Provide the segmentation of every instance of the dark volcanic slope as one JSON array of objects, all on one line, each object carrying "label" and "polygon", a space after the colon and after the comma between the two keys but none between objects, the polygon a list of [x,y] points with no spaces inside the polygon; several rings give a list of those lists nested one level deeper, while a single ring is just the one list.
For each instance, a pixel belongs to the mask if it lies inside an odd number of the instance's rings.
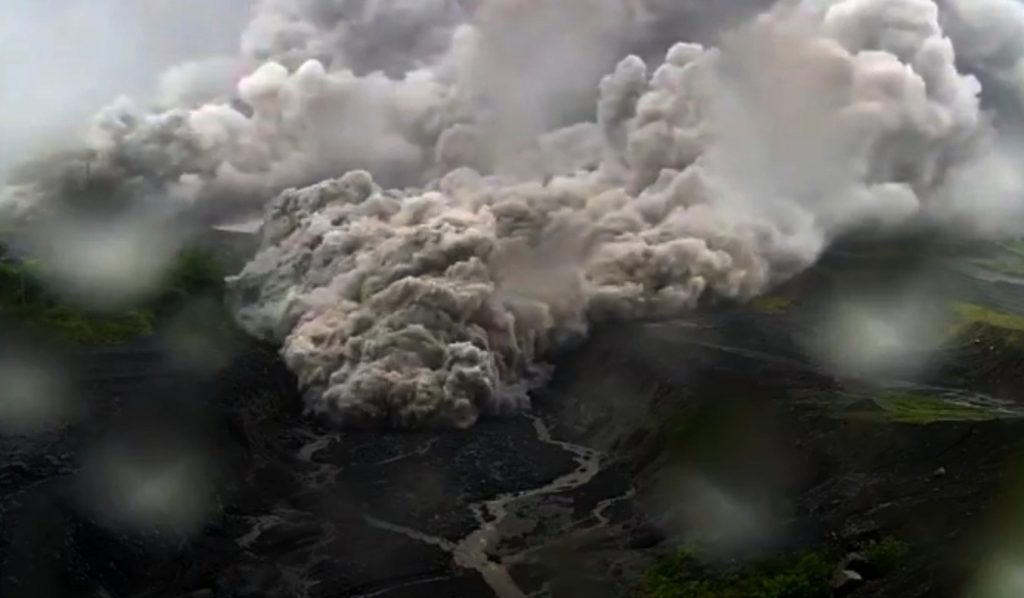
[{"label": "dark volcanic slope", "polygon": [[[7,459],[2,470],[2,596],[144,595],[289,596],[492,596],[480,574],[490,566],[482,548],[501,539],[477,532],[484,520],[515,518],[548,496],[564,505],[565,526],[587,518],[590,511],[575,513],[570,493],[598,472],[598,454],[549,439],[542,419],[524,416],[485,422],[470,431],[378,432],[336,432],[318,429],[298,417],[293,382],[270,350],[254,345],[239,345],[230,364],[210,379],[181,368],[156,340],[110,350],[85,351],[74,355],[81,388],[87,389],[91,410],[86,422],[40,437],[4,439]],[[211,484],[186,489],[187,493],[213,493],[209,522],[190,537],[175,527],[154,525],[144,529],[112,527],[104,505],[98,510],[88,496],[98,474],[90,465],[94,455],[108,449],[121,456],[147,455],[154,468],[164,467],[170,452],[199,449],[214,472]],[[607,492],[623,492],[623,480],[607,485]],[[507,516],[501,513],[506,501],[516,503]],[[132,492],[132,488],[115,487],[106,492]]]},{"label": "dark volcanic slope", "polygon": [[[1000,500],[1011,499],[1013,465],[1024,431],[1017,415],[1018,336],[1008,319],[974,323],[936,354],[939,364],[910,386],[893,387],[831,376],[808,359],[801,339],[816,332],[817,302],[847,288],[851,266],[839,258],[759,305],[715,309],[684,321],[610,326],[596,331],[588,343],[559,357],[555,381],[537,396],[535,414],[484,422],[469,431],[329,431],[301,418],[293,381],[272,350],[214,329],[203,329],[201,359],[184,359],[171,326],[153,339],[110,349],[84,349],[64,354],[85,413],[72,425],[42,435],[0,438],[0,597],[89,596],[201,597],[482,596],[619,596],[628,593],[654,561],[684,545],[702,547],[712,559],[737,565],[767,555],[813,550],[841,556],[882,538],[897,537],[912,548],[896,570],[841,591],[852,596],[955,596],[975,579],[991,554],[1004,554],[1015,537],[989,534],[994,519],[1011,531]],[[968,300],[1007,311],[1020,295],[1011,280],[993,292],[992,282],[974,283],[958,269],[941,268],[935,287],[957,290],[948,300]]]}]

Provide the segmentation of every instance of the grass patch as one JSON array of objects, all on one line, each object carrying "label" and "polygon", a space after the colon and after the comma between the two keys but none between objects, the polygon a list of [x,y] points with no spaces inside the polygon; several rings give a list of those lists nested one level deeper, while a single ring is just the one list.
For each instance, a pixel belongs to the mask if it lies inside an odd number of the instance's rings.
[{"label": "grass patch", "polygon": [[879,406],[884,413],[886,419],[901,423],[924,424],[947,421],[990,421],[996,417],[993,413],[983,408],[969,405],[954,403],[939,397],[908,393],[886,392],[873,398],[874,403]]},{"label": "grass patch", "polygon": [[831,580],[837,561],[819,553],[808,553],[792,558],[763,562],[729,570],[712,571],[706,567],[689,551],[684,550],[660,561],[649,571],[639,588],[634,594],[635,598],[827,598],[832,595]]},{"label": "grass patch", "polygon": [[902,566],[910,552],[910,547],[907,543],[891,536],[869,543],[862,551],[864,556],[879,575],[886,575],[895,571]]},{"label": "grass patch", "polygon": [[760,296],[751,301],[749,305],[756,311],[768,314],[779,314],[784,313],[792,307],[794,302],[793,298],[779,295]]},{"label": "grass patch", "polygon": [[991,255],[970,260],[974,264],[980,268],[1007,275],[1018,276],[1024,275],[1024,241],[1008,241],[995,244],[996,251]]},{"label": "grass patch", "polygon": [[1016,253],[1024,257],[1024,240],[1014,240],[1010,241],[1005,241],[998,244],[1002,248],[1011,252]]},{"label": "grass patch", "polygon": [[97,313],[67,305],[50,295],[41,283],[34,264],[9,262],[0,262],[0,315],[36,331],[52,335],[72,343],[97,345],[112,344],[151,333],[153,328],[153,316],[144,310],[135,310],[117,314]]},{"label": "grass patch", "polygon": [[151,301],[134,309],[113,313],[100,312],[70,304],[49,292],[43,283],[37,265],[31,262],[0,261],[0,316],[32,330],[51,335],[68,342],[86,345],[104,345],[115,344],[152,334],[156,320],[161,313],[195,297],[220,297],[223,290],[224,271],[215,258],[207,252],[189,249],[181,252],[169,269],[164,281]]},{"label": "grass patch", "polygon": [[64,306],[55,306],[39,312],[23,312],[15,315],[22,321],[33,327],[42,328],[73,344],[90,345],[110,345],[149,335],[153,332],[154,320],[150,313],[138,310],[119,314],[98,314],[85,312]]},{"label": "grass patch", "polygon": [[945,347],[954,351],[955,358],[948,361],[946,367],[949,378],[955,380],[958,386],[982,389],[1003,397],[1015,387],[1024,363],[1024,317],[979,305],[968,303],[958,303],[953,308],[959,319],[950,328]]},{"label": "grass patch", "polygon": [[911,424],[924,425],[939,422],[974,422],[989,421],[1014,415],[986,408],[982,405],[973,405],[955,401],[943,396],[900,391],[883,391],[876,393],[860,393],[838,390],[822,394],[810,392],[797,394],[794,398],[805,404],[822,409],[831,417],[836,419],[866,422]]},{"label": "grass patch", "polygon": [[224,280],[227,274],[224,267],[217,258],[207,251],[196,249],[185,249],[178,254],[168,271],[158,297],[161,302],[167,302],[171,303],[185,299],[200,296],[220,296],[224,289]]},{"label": "grass patch", "polygon": [[960,321],[956,326],[957,331],[961,331],[967,327],[978,324],[1013,332],[1024,332],[1024,317],[1017,316],[975,304],[961,302],[954,305],[953,310]]},{"label": "grass patch", "polygon": [[1001,255],[1001,256],[985,260],[979,260],[978,265],[985,269],[1002,274],[1013,276],[1017,276],[1024,275],[1024,256],[1016,255]]},{"label": "grass patch", "polygon": [[1018,316],[977,304],[961,302],[954,304],[952,309],[956,319],[949,329],[947,344],[954,347],[979,346],[987,348],[990,354],[985,358],[990,360],[994,356],[1004,359],[1016,360],[1024,346],[1024,317]]}]

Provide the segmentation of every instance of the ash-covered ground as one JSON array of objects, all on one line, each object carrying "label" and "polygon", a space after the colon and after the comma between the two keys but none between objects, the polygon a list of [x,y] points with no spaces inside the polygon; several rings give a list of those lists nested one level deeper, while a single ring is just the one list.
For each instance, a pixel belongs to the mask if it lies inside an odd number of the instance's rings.
[{"label": "ash-covered ground", "polygon": [[[711,581],[769,559],[813,552],[829,562],[828,585],[788,596],[998,596],[1017,587],[1009,575],[1021,543],[1016,505],[1023,406],[1016,381],[1022,368],[1021,285],[1009,266],[1020,260],[1013,247],[978,252],[976,260],[920,259],[898,244],[839,252],[771,297],[749,306],[722,306],[685,319],[608,326],[555,357],[557,375],[533,397],[534,410],[513,417],[485,418],[469,430],[338,430],[302,415],[301,397],[276,351],[203,319],[191,338],[212,367],[204,371],[182,358],[181,345],[169,341],[183,320],[170,314],[157,322],[154,335],[108,346],[67,348],[46,355],[62,359],[81,409],[73,423],[29,435],[5,434],[3,441],[0,592],[4,596],[302,597],[371,596],[695,596],[685,580],[659,578],[683,549],[700,557],[687,574]],[[904,379],[897,371],[885,382],[835,374],[807,340],[825,332],[819,314],[863,284],[865,275],[893,287],[911,280],[947,300],[960,319],[946,321],[950,336]],[[898,546],[896,563],[875,564],[866,558],[878,544]]]}]

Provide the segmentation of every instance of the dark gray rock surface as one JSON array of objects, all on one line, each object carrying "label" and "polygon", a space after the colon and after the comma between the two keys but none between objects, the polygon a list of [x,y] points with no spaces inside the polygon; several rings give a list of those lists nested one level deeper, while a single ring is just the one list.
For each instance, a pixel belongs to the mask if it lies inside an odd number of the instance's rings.
[{"label": "dark gray rock surface", "polygon": [[[708,540],[730,560],[821,547],[849,555],[872,540],[896,534],[914,547],[899,571],[842,587],[845,596],[959,596],[980,563],[967,558],[985,539],[1008,493],[1024,430],[1019,418],[921,424],[857,417],[875,404],[869,398],[848,402],[840,416],[822,398],[848,391],[848,384],[812,366],[793,339],[812,326],[813,305],[804,305],[783,315],[721,305],[683,321],[600,327],[585,344],[558,355],[555,379],[536,395],[534,413],[482,422],[470,430],[332,430],[303,418],[295,384],[273,350],[219,331],[208,339],[225,359],[207,370],[179,357],[162,335],[122,347],[59,352],[85,410],[78,422],[40,435],[0,437],[0,597],[133,596],[158,598],[404,596],[621,596],[659,556],[694,538]],[[125,462],[170,472],[183,454],[198,458],[200,476],[153,491],[176,497],[159,519],[120,519],[127,495],[145,512],[147,492],[106,477]],[[991,362],[986,345],[959,347],[949,367],[937,368],[932,377],[951,384]],[[1015,402],[1017,368],[1012,358],[985,371],[986,388],[1001,391],[1000,399]],[[1011,302],[1015,290],[1003,288],[997,296]]]}]

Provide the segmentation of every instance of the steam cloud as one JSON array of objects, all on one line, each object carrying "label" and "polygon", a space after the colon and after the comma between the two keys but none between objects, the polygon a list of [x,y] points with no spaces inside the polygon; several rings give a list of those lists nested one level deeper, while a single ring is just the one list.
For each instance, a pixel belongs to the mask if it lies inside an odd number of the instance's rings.
[{"label": "steam cloud", "polygon": [[[175,107],[153,112],[123,100],[97,115],[86,148],[46,175],[32,171],[4,190],[5,205],[24,216],[57,203],[70,172],[88,163],[88,186],[100,181],[133,198],[193,202],[243,198],[259,202],[290,186],[268,205],[260,253],[228,286],[238,320],[250,333],[283,343],[283,355],[306,391],[308,408],[342,423],[471,425],[480,416],[527,408],[529,387],[545,377],[544,353],[603,319],[668,316],[693,307],[706,298],[748,299],[809,266],[832,240],[853,230],[936,225],[964,234],[1001,234],[1018,231],[1024,205],[1013,141],[997,131],[991,112],[982,107],[982,88],[1018,98],[1024,10],[1013,0],[785,0],[723,36],[716,46],[677,42],[659,62],[645,40],[658,39],[687,2],[614,0],[344,1],[262,0],[244,37],[240,59],[182,66],[165,76],[162,97]],[[248,71],[231,94],[224,72]]]}]

